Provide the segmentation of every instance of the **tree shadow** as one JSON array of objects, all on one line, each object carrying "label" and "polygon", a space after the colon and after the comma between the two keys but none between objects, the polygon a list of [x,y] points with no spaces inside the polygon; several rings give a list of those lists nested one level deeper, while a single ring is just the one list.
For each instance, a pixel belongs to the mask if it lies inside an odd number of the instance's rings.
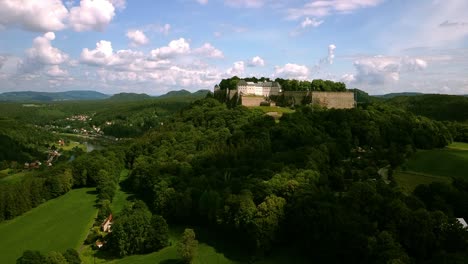
[{"label": "tree shadow", "polygon": [[169,260],[164,260],[160,262],[157,263],[161,264],[178,264],[182,263],[182,261],[178,259],[167,259]]},{"label": "tree shadow", "polygon": [[90,190],[85,193],[92,195],[97,195],[98,193],[98,191],[94,189],[92,190]]},{"label": "tree shadow", "polygon": [[243,247],[241,242],[237,241],[234,236],[230,237],[226,232],[213,230],[209,230],[203,227],[195,227],[196,238],[200,243],[204,243],[214,248],[216,252],[222,254],[227,258],[234,261],[242,263],[247,263],[251,257],[251,253]]}]

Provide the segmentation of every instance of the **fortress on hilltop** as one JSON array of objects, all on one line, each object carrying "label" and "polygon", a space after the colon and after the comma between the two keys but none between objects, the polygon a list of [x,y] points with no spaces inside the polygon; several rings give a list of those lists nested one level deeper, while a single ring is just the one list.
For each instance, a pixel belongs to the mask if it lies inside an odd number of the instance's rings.
[{"label": "fortress on hilltop", "polygon": [[256,82],[252,82],[241,79],[237,81],[236,85],[231,87],[222,89],[221,85],[215,85],[214,89],[215,95],[219,98],[220,96],[225,98],[225,100],[236,100],[240,104],[249,107],[264,105],[276,105],[289,106],[309,104],[318,105],[326,108],[345,109],[350,109],[355,107],[356,103],[354,93],[346,90],[342,91],[312,91],[308,90],[296,91],[293,90],[283,91],[282,87],[279,82],[266,80]]}]

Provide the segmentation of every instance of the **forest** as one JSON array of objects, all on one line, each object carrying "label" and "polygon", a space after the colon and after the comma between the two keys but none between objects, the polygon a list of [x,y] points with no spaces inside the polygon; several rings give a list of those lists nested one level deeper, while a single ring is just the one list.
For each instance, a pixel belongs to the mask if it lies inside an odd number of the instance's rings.
[{"label": "forest", "polygon": [[[0,221],[14,218],[47,200],[62,195],[73,188],[96,187],[98,214],[97,225],[112,212],[111,207],[118,185],[133,195],[123,210],[114,216],[113,232],[103,236],[98,232],[88,237],[88,244],[100,239],[107,242],[101,250],[116,258],[153,252],[168,246],[168,231],[171,226],[203,227],[211,232],[220,234],[240,247],[244,255],[239,261],[254,263],[285,247],[296,248],[299,254],[316,263],[466,263],[468,259],[468,233],[455,218],[468,218],[468,178],[456,178],[450,183],[435,183],[419,186],[410,194],[404,194],[393,178],[393,172],[417,151],[445,147],[456,138],[463,140],[458,130],[452,120],[441,119],[397,105],[389,101],[369,101],[349,110],[324,109],[317,106],[300,106],[291,113],[284,114],[278,122],[260,110],[222,103],[209,94],[206,98],[189,103],[164,117],[162,124],[146,128],[138,137],[87,153],[78,153],[75,159],[35,173],[16,182],[0,183]],[[124,119],[134,115],[151,116],[154,105],[149,106],[147,111],[139,112],[136,104],[134,110],[118,112]],[[129,170],[129,177],[119,184],[119,176],[122,169]],[[194,234],[187,230],[187,239],[193,244]],[[110,110],[96,113],[96,119],[102,115],[111,115]],[[36,253],[26,251],[23,258]],[[187,263],[192,259],[183,257]],[[387,173],[380,173],[384,167]]]}]

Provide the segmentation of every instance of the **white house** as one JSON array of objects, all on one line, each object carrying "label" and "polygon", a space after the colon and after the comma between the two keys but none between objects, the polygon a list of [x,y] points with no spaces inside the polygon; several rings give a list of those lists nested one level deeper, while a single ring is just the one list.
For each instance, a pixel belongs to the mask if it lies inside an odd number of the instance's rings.
[{"label": "white house", "polygon": [[268,82],[266,81],[257,83],[253,82],[247,82],[244,80],[240,80],[237,85],[237,89],[239,94],[242,95],[251,95],[267,97],[271,95],[279,95],[281,91],[281,86],[279,83],[275,82]]}]

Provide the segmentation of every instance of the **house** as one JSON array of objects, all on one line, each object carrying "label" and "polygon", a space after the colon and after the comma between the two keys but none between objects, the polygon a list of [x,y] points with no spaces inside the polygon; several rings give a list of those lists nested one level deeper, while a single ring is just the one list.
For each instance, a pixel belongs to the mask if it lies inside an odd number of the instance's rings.
[{"label": "house", "polygon": [[39,169],[42,164],[41,162],[36,160],[35,162],[27,163],[24,164],[24,169]]},{"label": "house", "polygon": [[111,213],[108,218],[107,216],[107,218],[104,221],[101,226],[102,231],[105,232],[111,232],[111,226],[113,222],[112,223],[113,217]]},{"label": "house", "polygon": [[468,225],[464,218],[457,218],[457,221],[464,227],[462,228],[468,229]]},{"label": "house", "polygon": [[95,242],[96,247],[98,247],[100,249],[104,244],[102,241],[98,240]]}]

